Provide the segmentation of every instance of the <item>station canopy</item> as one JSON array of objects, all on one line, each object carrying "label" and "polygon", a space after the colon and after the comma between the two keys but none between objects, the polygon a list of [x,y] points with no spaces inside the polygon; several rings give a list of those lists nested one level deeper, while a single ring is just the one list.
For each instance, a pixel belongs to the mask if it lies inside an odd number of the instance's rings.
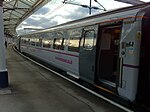
[{"label": "station canopy", "polygon": [[13,36],[17,35],[16,32],[16,27],[23,21],[31,15],[40,8],[52,0],[4,0],[3,3],[3,15],[4,31],[5,35],[8,35]]},{"label": "station canopy", "polygon": [[[49,2],[53,0],[3,0],[3,9],[4,31],[5,35],[8,35],[13,36],[17,35],[16,32],[16,27],[27,18],[40,8]],[[144,3],[139,0],[113,0],[116,1],[132,4],[134,5],[142,3]],[[70,1],[68,0],[61,0],[64,1]],[[97,0],[93,0],[96,1],[97,3]]]}]

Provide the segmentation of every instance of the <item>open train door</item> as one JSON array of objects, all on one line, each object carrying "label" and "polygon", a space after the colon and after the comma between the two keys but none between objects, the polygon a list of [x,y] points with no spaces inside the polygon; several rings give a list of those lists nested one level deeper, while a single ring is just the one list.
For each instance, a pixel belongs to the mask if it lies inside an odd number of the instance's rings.
[{"label": "open train door", "polygon": [[79,61],[79,68],[80,78],[86,80],[88,82],[92,83],[94,82],[95,70],[95,60],[96,48],[95,44],[96,42],[97,26],[98,25],[92,25],[94,26],[90,26],[84,27],[82,35],[82,37],[80,45]]},{"label": "open train door", "polygon": [[119,56],[120,43],[121,29],[121,22],[115,22],[117,23],[113,23],[106,25],[100,25],[98,31],[97,47],[96,52],[96,81],[98,85],[104,88],[111,90],[115,92],[119,84],[119,80],[121,72],[120,67],[121,69],[122,63],[121,65],[121,60]]}]

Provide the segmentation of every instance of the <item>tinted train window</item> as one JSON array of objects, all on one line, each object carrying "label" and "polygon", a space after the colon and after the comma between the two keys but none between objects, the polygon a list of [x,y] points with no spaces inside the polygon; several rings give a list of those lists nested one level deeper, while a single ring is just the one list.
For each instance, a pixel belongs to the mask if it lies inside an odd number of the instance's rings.
[{"label": "tinted train window", "polygon": [[71,30],[67,33],[69,33],[69,37],[68,46],[68,51],[77,52],[79,52],[79,43],[82,33],[82,28],[79,28]]},{"label": "tinted train window", "polygon": [[25,44],[26,43],[26,39],[24,38],[22,38],[21,41],[22,44]]},{"label": "tinted train window", "polygon": [[64,50],[64,44],[63,44],[64,42],[64,38],[56,38],[54,39],[53,48],[55,49]]},{"label": "tinted train window", "polygon": [[29,45],[35,46],[36,42],[36,40],[35,39],[31,39],[31,43],[30,41],[31,44]]},{"label": "tinted train window", "polygon": [[21,43],[23,43],[23,39],[21,39]]},{"label": "tinted train window", "polygon": [[66,39],[63,38],[62,47],[61,45],[61,50],[64,50],[64,48],[66,44]]},{"label": "tinted train window", "polygon": [[30,45],[30,39],[27,39],[27,45]]},{"label": "tinted train window", "polygon": [[43,47],[47,48],[51,48],[52,44],[53,41],[52,41],[55,36],[55,34],[56,33],[49,32],[41,34],[41,37],[43,37],[42,43],[43,41]]},{"label": "tinted train window", "polygon": [[41,47],[42,45],[42,39],[37,39],[36,46]]},{"label": "tinted train window", "polygon": [[89,30],[91,31],[86,31],[84,37],[84,42],[83,46],[84,48],[89,50],[93,48],[94,38],[94,32],[95,34],[94,30]]},{"label": "tinted train window", "polygon": [[22,44],[25,44],[26,45],[28,41],[28,39],[26,38],[22,38]]},{"label": "tinted train window", "polygon": [[48,48],[52,47],[51,46],[51,41],[53,40],[49,39],[43,39],[43,47]]},{"label": "tinted train window", "polygon": [[71,37],[69,41],[68,47],[68,51],[79,52],[79,38],[75,37],[76,38],[72,37]]}]

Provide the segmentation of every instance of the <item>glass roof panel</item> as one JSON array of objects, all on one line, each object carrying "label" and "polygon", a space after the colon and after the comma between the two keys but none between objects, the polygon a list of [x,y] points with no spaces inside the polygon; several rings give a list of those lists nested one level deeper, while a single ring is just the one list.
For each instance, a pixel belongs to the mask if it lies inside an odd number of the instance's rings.
[{"label": "glass roof panel", "polygon": [[4,28],[5,34],[12,35],[16,35],[16,31],[15,31],[17,26],[25,19],[31,15],[34,11],[35,10],[37,10],[50,1],[52,0],[4,0],[3,3],[3,12]]}]

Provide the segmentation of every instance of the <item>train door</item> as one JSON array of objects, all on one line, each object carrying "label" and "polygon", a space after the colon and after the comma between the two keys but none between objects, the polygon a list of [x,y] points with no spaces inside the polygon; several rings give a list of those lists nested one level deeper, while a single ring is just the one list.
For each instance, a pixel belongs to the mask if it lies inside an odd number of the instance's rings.
[{"label": "train door", "polygon": [[121,24],[119,23],[116,24],[107,25],[103,26],[99,26],[98,36],[97,43],[97,50],[96,59],[97,61],[96,80],[98,84],[107,88],[108,86],[109,90],[111,88],[115,91],[117,87],[119,81],[120,71],[120,66],[121,68],[119,54],[120,42],[121,28]]},{"label": "train door", "polygon": [[86,80],[88,82],[92,83],[94,82],[95,66],[95,51],[96,53],[95,43],[97,31],[97,25],[93,25],[95,26],[88,26],[83,29],[82,37],[80,45],[79,61],[79,68],[80,78]]}]

